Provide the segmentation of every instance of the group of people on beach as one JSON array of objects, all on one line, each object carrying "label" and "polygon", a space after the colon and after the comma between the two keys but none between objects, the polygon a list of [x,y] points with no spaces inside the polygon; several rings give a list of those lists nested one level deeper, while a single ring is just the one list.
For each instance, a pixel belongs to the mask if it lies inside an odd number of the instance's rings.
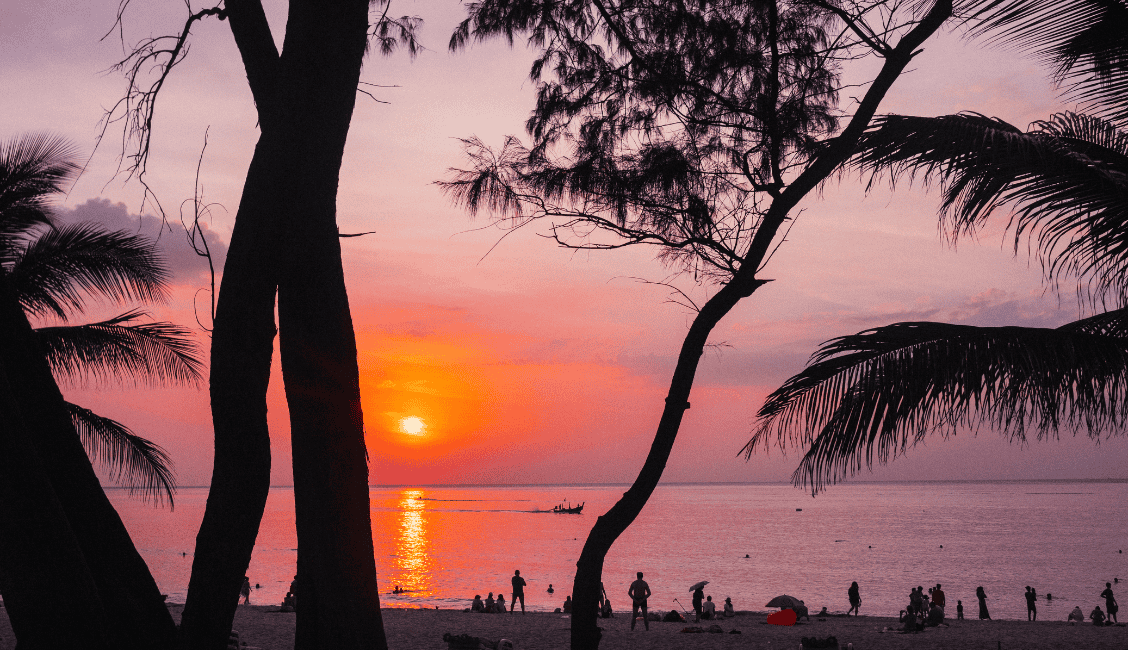
[{"label": "group of people on beach", "polygon": [[[477,593],[474,597],[469,611],[480,613],[512,613],[519,600],[522,610],[525,614],[525,598],[524,589],[527,584],[520,574],[520,570],[515,570],[514,576],[511,577],[511,604],[507,610],[503,593],[499,591],[495,601],[493,592],[489,592],[485,602]],[[553,589],[549,584],[549,594]]]},{"label": "group of people on beach", "polygon": [[[905,631],[918,631],[930,626],[938,626],[944,623],[945,617],[946,597],[939,583],[935,587],[928,589],[928,594],[924,593],[923,587],[919,586],[911,590],[909,606],[900,612],[899,618],[905,625]],[[1118,605],[1110,583],[1106,583],[1106,588],[1100,595],[1105,601],[1105,612],[1098,605],[1089,615],[1091,621],[1096,625],[1115,624]],[[1028,621],[1037,621],[1037,592],[1032,586],[1025,586],[1025,596],[1027,607]],[[978,619],[983,620],[991,620],[986,601],[987,597],[984,588],[980,586],[975,589],[979,607]],[[848,593],[852,611],[858,611],[855,602],[860,605],[856,582],[853,582]],[[1071,622],[1083,622],[1085,618],[1080,606],[1076,606],[1066,619]],[[961,600],[957,600],[956,611],[957,620],[964,620],[964,608]],[[1045,600],[1052,600],[1052,594],[1046,594]]]}]

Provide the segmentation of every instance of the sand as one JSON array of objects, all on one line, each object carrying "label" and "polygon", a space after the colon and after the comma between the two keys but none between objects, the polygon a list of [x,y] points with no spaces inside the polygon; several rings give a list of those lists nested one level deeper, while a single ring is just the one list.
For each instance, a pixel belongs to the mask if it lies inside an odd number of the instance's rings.
[{"label": "sand", "polygon": [[[916,634],[905,635],[881,629],[898,625],[895,619],[876,617],[830,617],[790,627],[766,625],[764,613],[739,613],[735,618],[718,621],[726,634],[682,634],[685,623],[652,623],[648,632],[639,621],[635,631],[630,631],[628,617],[623,614],[600,622],[605,631],[600,650],[795,650],[802,637],[836,636],[844,649],[849,641],[856,650],[999,650],[1128,650],[1128,627],[1095,627],[1087,623],[1074,626],[1064,622],[985,621],[967,620]],[[442,633],[475,635],[493,640],[507,638],[515,641],[517,650],[567,650],[570,618],[559,614],[540,613],[487,615],[448,610],[388,609],[383,612],[390,650],[447,650]],[[234,626],[246,644],[262,650],[290,650],[293,646],[295,613],[280,613],[277,606],[239,606]],[[5,614],[0,615],[0,649],[14,648],[14,639]],[[177,621],[183,606],[169,605]],[[739,629],[742,634],[727,634],[732,629]]]}]

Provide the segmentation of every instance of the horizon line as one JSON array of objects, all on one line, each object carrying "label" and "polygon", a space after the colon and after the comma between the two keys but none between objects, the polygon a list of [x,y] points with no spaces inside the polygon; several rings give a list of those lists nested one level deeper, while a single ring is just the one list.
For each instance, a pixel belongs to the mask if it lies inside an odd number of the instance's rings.
[{"label": "horizon line", "polygon": [[[1024,483],[1128,483],[1128,477],[1107,477],[1105,478],[1075,478],[1055,479],[1019,478],[997,479],[927,479],[905,480],[860,480],[842,481],[831,487],[853,484],[950,484],[958,483],[989,484]],[[486,488],[509,487],[518,488],[541,487],[621,487],[634,485],[629,482],[594,482],[590,483],[442,483],[420,484],[369,484],[368,488]],[[788,481],[673,481],[659,483],[658,487],[667,486],[705,486],[784,485],[802,489]],[[210,488],[210,485],[183,485],[175,489],[191,489]],[[131,488],[120,486],[102,486],[108,490],[128,490]],[[294,488],[292,484],[269,485],[270,488]]]}]

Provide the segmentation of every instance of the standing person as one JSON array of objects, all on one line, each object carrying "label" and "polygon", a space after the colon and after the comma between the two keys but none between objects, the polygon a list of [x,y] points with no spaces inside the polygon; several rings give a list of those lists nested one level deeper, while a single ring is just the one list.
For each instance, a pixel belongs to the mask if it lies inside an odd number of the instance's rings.
[{"label": "standing person", "polygon": [[943,609],[946,608],[946,594],[942,591],[940,582],[938,583],[933,591],[933,603],[937,605]]},{"label": "standing person", "polygon": [[982,586],[978,586],[976,591],[976,595],[979,602],[979,620],[990,620],[990,616],[987,608],[985,591]]},{"label": "standing person", "polygon": [[251,587],[247,576],[244,576],[244,581],[240,589],[240,595],[243,599],[243,604],[249,604],[249,599]]},{"label": "standing person", "polygon": [[525,612],[525,599],[523,590],[526,585],[525,581],[520,575],[520,571],[515,569],[515,575],[511,578],[512,588],[512,598],[510,604],[510,614],[515,609],[518,599],[520,599],[523,615]]},{"label": "standing person", "polygon": [[643,571],[637,572],[637,579],[630,586],[628,590],[628,595],[632,600],[631,630],[635,629],[635,620],[640,608],[642,613],[644,622],[645,629],[649,631],[647,604],[647,599],[652,593],[648,585],[643,579]]},{"label": "standing person", "polygon": [[702,614],[702,603],[704,598],[703,587],[699,586],[693,591],[692,601],[692,605],[695,612],[695,622],[699,622]]},{"label": "standing person", "polygon": [[957,620],[964,620],[964,612],[962,602],[962,600],[957,600],[957,609],[956,607],[957,615]]},{"label": "standing person", "polygon": [[1111,589],[1111,583],[1106,583],[1106,589],[1099,595],[1105,599],[1106,603],[1106,612],[1109,620],[1114,623],[1118,623],[1116,614],[1118,610],[1118,604]]},{"label": "standing person", "polygon": [[918,589],[919,588],[912,588],[910,595],[910,607],[913,613],[922,613],[922,595]]},{"label": "standing person", "polygon": [[1027,603],[1028,617],[1028,621],[1037,621],[1036,598],[1036,591],[1031,587],[1027,585],[1025,596]]},{"label": "standing person", "polygon": [[858,583],[854,580],[848,590],[848,598],[851,607],[847,614],[848,617],[853,611],[856,616],[860,615],[860,606],[861,602]]}]

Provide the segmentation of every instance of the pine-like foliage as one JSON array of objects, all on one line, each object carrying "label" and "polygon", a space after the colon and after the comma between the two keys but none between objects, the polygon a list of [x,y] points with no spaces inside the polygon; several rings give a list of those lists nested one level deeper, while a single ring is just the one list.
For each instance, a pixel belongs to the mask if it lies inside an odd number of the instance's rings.
[{"label": "pine-like foliage", "polygon": [[591,2],[540,0],[535,2],[470,4],[470,15],[451,39],[454,49],[473,39],[528,34],[530,44],[542,51],[530,74],[538,86],[536,106],[526,125],[533,142],[527,146],[512,136],[496,152],[475,138],[464,140],[471,167],[453,170],[453,179],[440,184],[454,200],[474,212],[483,207],[511,227],[546,218],[557,241],[566,247],[604,249],[641,243],[659,246],[658,257],[676,269],[707,281],[727,281],[740,266],[766,205],[838,129],[838,67],[843,35],[833,32],[833,13],[815,3],[737,2]]}]

